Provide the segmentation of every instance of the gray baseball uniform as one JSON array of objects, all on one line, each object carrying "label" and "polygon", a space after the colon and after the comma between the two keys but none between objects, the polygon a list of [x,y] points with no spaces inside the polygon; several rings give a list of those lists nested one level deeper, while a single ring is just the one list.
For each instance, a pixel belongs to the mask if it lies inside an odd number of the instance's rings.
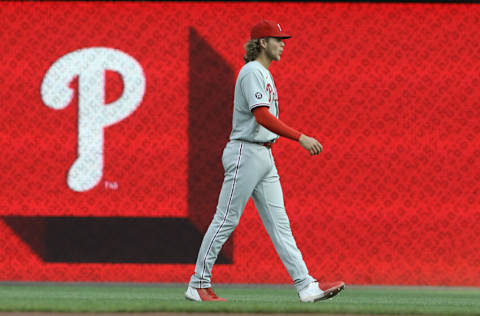
[{"label": "gray baseball uniform", "polygon": [[292,234],[288,217],[284,206],[283,195],[277,171],[271,149],[262,144],[276,140],[278,136],[258,124],[251,111],[257,106],[267,106],[272,114],[278,117],[278,97],[275,85],[270,72],[257,61],[252,61],[243,66],[237,78],[234,99],[233,126],[229,141],[224,149],[222,159],[225,175],[219,198],[215,215],[205,235],[201,245],[196,263],[195,272],[191,278],[189,286],[196,288],[206,288],[211,287],[211,270],[220,250],[239,222],[248,199],[252,197],[264,225],[275,246],[277,252],[295,284],[297,292],[315,280],[310,276],[306,266]]}]

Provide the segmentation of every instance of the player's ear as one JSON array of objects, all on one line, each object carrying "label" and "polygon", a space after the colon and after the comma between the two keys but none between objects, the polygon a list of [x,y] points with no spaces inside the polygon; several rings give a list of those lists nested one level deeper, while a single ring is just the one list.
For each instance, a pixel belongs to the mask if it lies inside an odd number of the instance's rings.
[{"label": "player's ear", "polygon": [[259,42],[260,46],[265,49],[267,47],[267,43],[268,39],[266,38],[261,38]]}]

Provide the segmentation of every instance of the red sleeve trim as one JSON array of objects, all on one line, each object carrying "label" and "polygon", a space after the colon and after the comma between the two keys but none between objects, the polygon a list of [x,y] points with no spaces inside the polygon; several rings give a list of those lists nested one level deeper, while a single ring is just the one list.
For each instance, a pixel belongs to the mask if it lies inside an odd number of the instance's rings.
[{"label": "red sleeve trim", "polygon": [[261,107],[267,107],[267,109],[270,105],[267,103],[257,103],[259,104],[255,104],[251,106],[250,105],[250,110],[251,112],[254,108]]},{"label": "red sleeve trim", "polygon": [[260,106],[253,109],[252,112],[255,117],[257,122],[264,127],[274,133],[280,136],[286,137],[290,139],[298,141],[301,135],[300,132],[292,128],[277,118],[269,112],[268,107]]}]

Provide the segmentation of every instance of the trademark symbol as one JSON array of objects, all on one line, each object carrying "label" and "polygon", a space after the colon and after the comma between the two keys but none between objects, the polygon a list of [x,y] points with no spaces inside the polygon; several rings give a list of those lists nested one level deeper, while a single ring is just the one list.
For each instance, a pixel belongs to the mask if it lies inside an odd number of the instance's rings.
[{"label": "trademark symbol", "polygon": [[118,188],[118,183],[116,181],[112,182],[109,181],[105,181],[105,189],[108,190],[117,190]]}]

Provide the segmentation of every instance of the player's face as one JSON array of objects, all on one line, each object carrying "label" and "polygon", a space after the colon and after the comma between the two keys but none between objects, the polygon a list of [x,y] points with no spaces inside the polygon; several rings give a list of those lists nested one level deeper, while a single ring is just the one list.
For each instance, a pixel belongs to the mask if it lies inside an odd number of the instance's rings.
[{"label": "player's face", "polygon": [[285,42],[280,38],[268,38],[266,48],[265,50],[267,57],[273,60],[279,61],[285,45]]}]

